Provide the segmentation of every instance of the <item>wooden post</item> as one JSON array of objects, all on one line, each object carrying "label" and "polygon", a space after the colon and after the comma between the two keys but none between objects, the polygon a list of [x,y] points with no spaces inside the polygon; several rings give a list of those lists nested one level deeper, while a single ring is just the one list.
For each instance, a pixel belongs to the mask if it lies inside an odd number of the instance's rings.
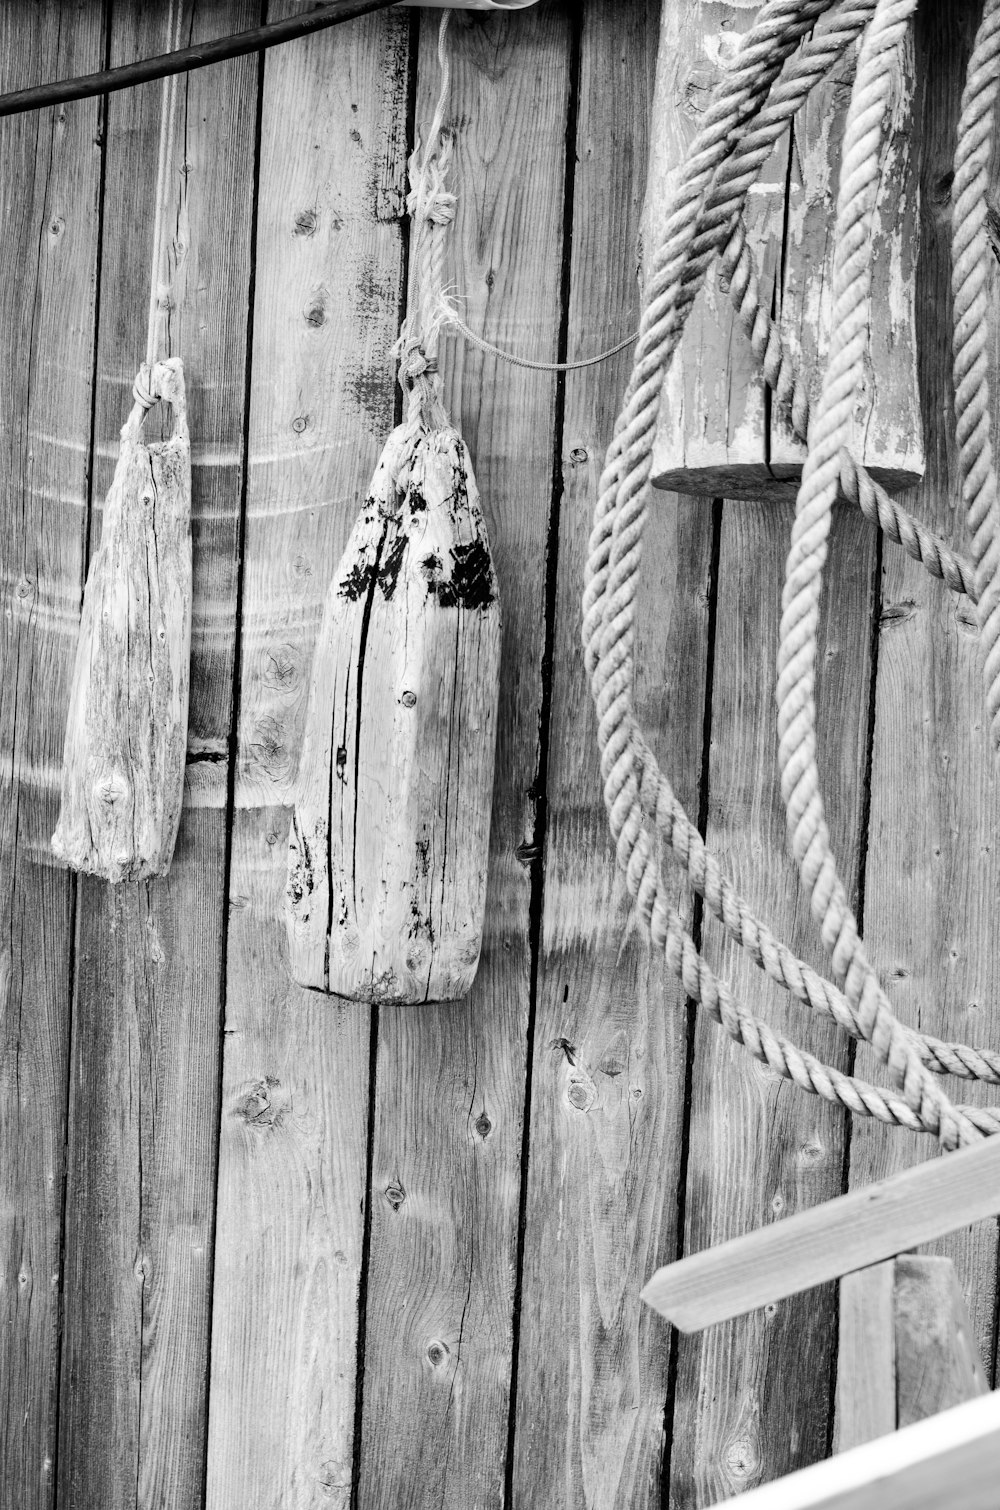
[{"label": "wooden post", "polygon": [[[689,315],[681,345],[666,379],[653,451],[653,481],[662,488],[724,497],[781,499],[795,496],[805,449],[768,400],[748,344],[714,271]],[[818,86],[774,149],[748,199],[745,216],[749,242],[757,261],[764,309],[775,313],[788,344],[812,374],[827,345],[831,295],[833,224],[841,144],[857,47],[846,52],[828,79]],[[873,266],[869,299],[870,361],[877,380],[867,384],[855,412],[852,451],[887,488],[910,485],[923,474],[923,454],[914,333],[914,261],[919,225],[915,154],[911,148],[914,101],[912,47],[906,43],[897,58],[891,125],[885,140],[875,215],[884,241]],[[663,6],[643,241],[646,268],[671,209],[672,189],[716,84],[755,15],[743,0],[733,4],[673,4]]]},{"label": "wooden post", "polygon": [[896,1402],[896,1367],[894,1305],[895,1261],[891,1259],[845,1275],[840,1284],[840,1313],[834,1448],[838,1453],[897,1429]]}]

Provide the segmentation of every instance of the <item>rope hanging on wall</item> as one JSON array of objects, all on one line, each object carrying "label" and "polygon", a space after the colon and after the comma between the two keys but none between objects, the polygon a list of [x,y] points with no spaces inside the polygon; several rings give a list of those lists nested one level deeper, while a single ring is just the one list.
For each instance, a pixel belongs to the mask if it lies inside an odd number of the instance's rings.
[{"label": "rope hanging on wall", "polygon": [[[172,858],[182,805],[186,752],[191,619],[190,451],[182,361],[178,358],[156,359],[166,347],[170,297],[166,266],[165,220],[173,155],[177,76],[164,80],[154,208],[146,357],[133,383],[133,407],[120,434],[119,458],[104,506],[100,544],[92,559],[86,580],[65,740],[59,817],[51,848],[59,862],[117,883],[165,874]],[[169,439],[148,445],[139,438],[146,413],[160,400],[172,406],[173,432]],[[169,46],[178,48],[182,0],[171,0],[168,18]]]},{"label": "rope hanging on wall", "polygon": [[[962,561],[893,501],[848,453],[843,443],[865,352],[864,302],[870,263],[875,180],[893,56],[916,6],[911,0],[767,0],[713,97],[676,189],[675,203],[647,284],[634,364],[599,486],[583,602],[583,641],[597,714],[606,806],[620,865],[652,939],[690,996],[756,1057],[809,1092],[889,1123],[934,1133],[948,1149],[1000,1130],[1000,1110],[954,1106],[934,1077],[943,1073],[1000,1083],[1000,1056],[923,1035],[898,1021],[865,954],[829,842],[816,761],[814,682],[818,605],[833,501],[842,492],[932,573],[976,601],[994,746],[1000,741],[1000,565],[995,480],[989,442],[985,339],[985,191],[1000,50],[1000,0],[987,0],[963,95],[955,176],[954,251],[956,413],[965,501],[973,537],[974,566]],[[764,376],[808,447],[786,572],[778,671],[779,761],[792,850],[840,987],[805,966],[755,915],[708,850],[636,724],[633,706],[635,602],[650,484],[651,446],[663,379],[696,294],[716,257],[730,283],[730,294]],[[760,303],[757,277],[741,220],[747,193],[783,126],[849,44],[864,34],[845,133],[835,234],[834,332],[817,404],[811,410],[805,380]],[[671,852],[730,935],[770,977],[856,1038],[868,1040],[889,1068],[896,1090],[885,1091],[821,1063],[754,1017],[709,967],[666,896],[660,873],[660,850]]]}]

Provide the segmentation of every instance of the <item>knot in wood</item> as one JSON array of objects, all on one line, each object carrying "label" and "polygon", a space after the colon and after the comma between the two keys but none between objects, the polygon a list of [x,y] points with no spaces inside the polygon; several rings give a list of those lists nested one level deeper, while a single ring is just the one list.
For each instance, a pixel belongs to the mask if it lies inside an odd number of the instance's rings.
[{"label": "knot in wood", "polygon": [[406,1199],[406,1192],[400,1181],[391,1181],[385,1188],[384,1195],[393,1212],[397,1212]]},{"label": "knot in wood", "polygon": [[426,1354],[429,1363],[435,1368],[439,1368],[445,1365],[450,1354],[450,1349],[444,1341],[439,1339],[433,1339],[428,1346]]}]

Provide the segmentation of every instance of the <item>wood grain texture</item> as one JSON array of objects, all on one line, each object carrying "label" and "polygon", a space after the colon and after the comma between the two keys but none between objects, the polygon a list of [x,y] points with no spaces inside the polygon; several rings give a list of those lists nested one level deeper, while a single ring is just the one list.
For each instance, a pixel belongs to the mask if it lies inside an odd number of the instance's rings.
[{"label": "wood grain texture", "polygon": [[393,419],[394,367],[391,360],[400,292],[410,20],[402,14],[379,14],[274,50],[265,63],[253,341],[249,487],[244,558],[239,742],[229,919],[207,1494],[210,1510],[240,1506],[347,1507],[351,1494],[359,1282],[362,1255],[371,1011],[295,987],[288,975],[282,910],[290,800],[304,723],[310,664],[328,585]]},{"label": "wood grain texture", "polygon": [[646,1286],[645,1297],[683,1330],[695,1331],[776,1301],[995,1215],[1000,1208],[1000,1139],[988,1139],[934,1161],[902,1169],[878,1183],[856,1189],[816,1207],[686,1257],[661,1272]]},{"label": "wood grain texture", "polygon": [[839,1453],[896,1430],[896,1364],[895,1259],[890,1259],[844,1275],[839,1284],[839,1317],[835,1412],[834,1453]]},{"label": "wood grain texture", "polygon": [[[805,449],[764,396],[764,386],[720,278],[713,272],[695,302],[664,388],[653,452],[653,476],[658,486],[726,497],[794,499]],[[836,202],[840,149],[857,54],[853,48],[812,96],[776,145],[746,203],[747,237],[760,271],[763,308],[775,311],[785,338],[811,373],[827,346],[832,299],[833,206]],[[903,43],[894,69],[890,129],[880,160],[877,219],[885,244],[874,264],[869,309],[873,378],[863,386],[854,418],[854,452],[886,487],[907,486],[923,473],[923,458],[914,333],[913,264],[917,219],[915,157],[910,141],[913,122],[912,51]],[[647,259],[672,210],[672,185],[700,125],[713,88],[756,16],[753,6],[711,3],[663,7],[646,226]]]},{"label": "wood grain texture", "polygon": [[[369,1510],[400,1505],[492,1510],[503,1502],[512,1357],[512,1331],[530,975],[530,904],[538,847],[539,761],[547,551],[557,385],[554,376],[510,367],[447,338],[440,355],[445,407],[470,448],[481,491],[504,610],[500,711],[483,956],[468,1000],[453,1005],[379,1010],[360,1501]],[[531,359],[552,360],[557,354],[570,45],[567,8],[561,5],[530,9],[515,17],[456,15],[448,38],[452,61],[450,118],[459,121],[453,179],[459,202],[443,276],[457,287],[469,325],[488,339]],[[426,132],[439,86],[436,53],[437,15],[422,17],[415,126]]]},{"label": "wood grain texture", "polygon": [[[59,1502],[67,1506],[197,1505],[202,1498],[218,1089],[219,1024],[226,843],[225,794],[235,636],[231,594],[236,579],[257,61],[242,58],[179,81],[176,145],[167,210],[171,283],[170,350],[184,357],[192,448],[193,573],[188,775],[185,806],[169,878],[111,889],[91,879],[82,882],[72,1064]],[[160,108],[159,85],[112,97],[109,114],[96,406],[95,497],[104,497],[145,334]],[[166,11],[132,6],[115,8],[112,61],[151,55],[165,45]],[[200,0],[183,11],[182,35],[198,40],[249,26],[260,14],[251,0]],[[159,425],[156,411],[145,422],[154,439]],[[209,767],[214,785],[199,779]]]},{"label": "wood grain texture", "polygon": [[[864,931],[870,955],[896,1014],[941,1039],[996,1046],[1000,1040],[1000,1010],[996,989],[996,899],[1000,891],[1000,791],[988,742],[973,605],[945,590],[889,543],[884,548],[869,842],[866,871]],[[923,148],[921,237],[916,277],[921,390],[928,455],[927,478],[908,504],[925,524],[968,552],[961,508],[951,380],[950,187],[960,95],[976,20],[975,7],[962,6],[949,18],[924,10],[916,22],[916,60],[923,102],[918,133]],[[996,1299],[997,1224],[984,1224],[934,1245],[932,1252],[953,1258],[984,1358],[991,1360]],[[867,1124],[855,1129],[851,1155],[850,1185],[858,1187],[933,1155],[927,1142]],[[998,376],[996,322],[998,268],[991,257],[987,271],[990,324],[989,381],[995,394]],[[948,1080],[949,1093],[960,1101],[994,1104],[996,1088]],[[868,1050],[857,1054],[860,1075],[883,1074]],[[989,190],[992,202],[998,185],[995,173]]]},{"label": "wood grain texture", "polygon": [[994,1394],[972,1401],[920,1423],[763,1486],[724,1505],[742,1510],[937,1510],[944,1504],[956,1510],[991,1510],[996,1503],[997,1468],[1000,1461],[1000,1396]]},{"label": "wood grain texture", "polygon": [[[875,479],[891,490],[910,485],[922,476],[925,463],[918,382],[915,311],[915,270],[919,233],[919,137],[912,37],[908,33],[897,45],[890,65],[891,89],[885,135],[879,155],[879,187],[874,213],[878,251],[872,263],[865,318],[870,335],[865,382],[861,385],[851,421],[849,447]],[[833,296],[833,240],[842,144],[860,43],[847,50],[826,80],[812,92],[792,124],[786,204],[786,223],[776,306],[783,337],[809,373],[818,374],[829,343]],[[798,485],[806,449],[777,410],[771,411],[768,463],[777,484],[770,498]]]},{"label": "wood grain texture", "polygon": [[[786,845],[785,815],[776,780],[773,686],[783,572],[791,520],[791,507],[768,502],[727,504],[723,511],[712,699],[708,839],[755,910],[808,961],[820,967],[823,959]],[[822,1456],[827,1449],[836,1296],[829,1290],[782,1301],[769,1297],[764,1309],[679,1344],[671,1493],[677,1506],[711,1503]],[[841,1192],[844,1149],[844,1117],[828,1104],[809,1098],[723,1037],[714,1025],[700,1020],[695,1036],[684,1252],[707,1258],[705,1250],[762,1227],[757,1239],[780,1235],[785,1219]],[[839,509],[835,514],[819,638],[821,648],[817,695],[820,760],[830,798],[834,847],[850,885],[857,862],[866,739],[873,540],[861,518]],[[703,949],[710,963],[750,1007],[824,1060],[845,1067],[847,1057],[832,1028],[780,993],[707,917]]]},{"label": "wood grain texture", "polygon": [[331,581],[316,649],[289,842],[286,911],[290,971],[299,983],[361,1001],[421,1003],[462,999],[473,985],[482,943],[500,668],[501,613],[495,574],[469,451],[436,402],[391,433],[348,543]]},{"label": "wood grain texture", "polygon": [[[593,710],[580,650],[580,589],[598,477],[631,361],[626,356],[569,375],[566,382],[552,704],[548,759],[543,940],[535,1028],[514,1447],[513,1504],[562,1510],[649,1510],[659,1506],[664,1404],[668,1389],[669,1337],[661,1322],[638,1302],[638,1291],[650,1271],[677,1251],[676,1203],[682,1140],[687,1021],[683,992],[653,956],[635,920],[607,832]],[[616,342],[639,317],[633,250],[645,186],[646,138],[660,7],[656,0],[630,0],[626,5],[587,7],[581,29],[567,356],[580,359]],[[698,811],[713,517],[700,500],[658,497],[647,526],[639,604],[636,697],[639,718],[691,810]],[[675,900],[683,914],[691,911],[679,883]]]},{"label": "wood grain texture", "polygon": [[[713,273],[693,304],[675,359],[665,378],[653,446],[652,475],[656,486],[715,496],[770,497],[775,483],[767,464],[767,408],[764,384],[725,293]],[[643,220],[644,263],[648,266],[672,210],[672,186],[702,124],[714,88],[754,19],[755,11],[745,4],[696,3],[663,5],[649,149],[649,188]],[[746,218],[748,240],[755,253],[764,307],[770,308],[780,273],[784,197],[788,174],[788,133],[777,143],[747,201]]]},{"label": "wood grain texture", "polygon": [[191,458],[182,362],[176,357],[141,370],[139,380],[152,398],[171,405],[173,431],[167,439],[146,444],[140,436],[144,409],[137,401],[121,430],[119,459],[104,506],[101,540],[87,575],[64,747],[61,809],[51,848],[59,862],[113,882],[145,880],[167,872],[174,849],[184,788],[191,630]]},{"label": "wood grain texture", "polygon": [[[100,177],[99,102],[91,100],[0,121],[0,222],[0,341],[7,356],[0,366],[0,697],[0,1377],[0,1494],[21,1510],[49,1510],[54,1503],[61,1293],[61,1245],[74,884],[52,865],[48,842],[57,814],[61,751],[84,571]],[[49,3],[0,7],[0,89],[15,89],[102,66],[104,43],[101,10],[80,5],[65,26],[58,24],[65,6]]]},{"label": "wood grain texture", "polygon": [[904,1255],[895,1260],[894,1323],[895,1327],[897,1426],[904,1427],[987,1392],[989,1387],[976,1343],[975,1332],[951,1259],[921,1255]]}]

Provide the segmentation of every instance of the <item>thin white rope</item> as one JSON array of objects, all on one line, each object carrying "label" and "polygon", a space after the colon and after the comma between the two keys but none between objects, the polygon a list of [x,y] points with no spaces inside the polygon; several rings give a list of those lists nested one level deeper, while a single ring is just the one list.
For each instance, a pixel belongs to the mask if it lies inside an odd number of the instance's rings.
[{"label": "thin white rope", "polygon": [[[154,219],[145,364],[151,369],[156,359],[161,302],[167,295],[168,291],[162,268],[164,253],[164,230],[169,172],[174,150],[177,87],[179,75],[171,73],[163,82],[156,185],[154,203]],[[179,49],[182,0],[170,0],[168,19],[168,52]]]}]

